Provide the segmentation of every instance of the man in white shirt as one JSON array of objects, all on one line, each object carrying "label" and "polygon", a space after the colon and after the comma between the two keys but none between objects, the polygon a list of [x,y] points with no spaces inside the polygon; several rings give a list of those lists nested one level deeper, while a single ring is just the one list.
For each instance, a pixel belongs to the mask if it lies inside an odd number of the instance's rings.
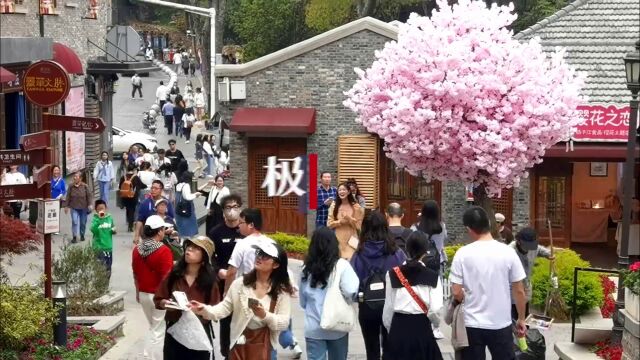
[{"label": "man in white shirt", "polygon": [[467,360],[485,359],[485,347],[488,347],[493,359],[508,360],[514,359],[512,323],[511,314],[511,296],[515,301],[518,314],[517,327],[518,336],[524,336],[526,331],[525,318],[525,309],[526,299],[523,281],[526,275],[522,265],[514,249],[494,239],[491,234],[491,225],[487,214],[482,208],[475,206],[466,210],[463,216],[463,222],[473,242],[459,249],[456,253],[452,263],[449,278],[452,284],[453,295],[456,300],[464,303],[464,319],[469,342],[469,346],[462,349],[462,359]]},{"label": "man in white shirt", "polygon": [[242,210],[240,214],[239,231],[245,238],[237,241],[237,243],[228,262],[228,267],[226,275],[225,287],[224,291],[225,295],[234,280],[253,270],[255,265],[255,259],[256,249],[253,247],[263,242],[269,242],[274,243],[275,241],[261,233],[262,223],[262,217],[259,209],[248,208]]},{"label": "man in white shirt", "polygon": [[[9,172],[4,173],[0,185],[22,185],[27,184],[27,180],[23,173],[18,171],[18,166],[13,164],[10,168]],[[23,202],[18,200],[9,200],[7,202],[11,207],[14,218],[19,219],[22,208]]]},{"label": "man in white shirt", "polygon": [[163,81],[160,81],[160,85],[158,87],[156,91],[156,101],[160,107],[160,109],[162,109],[165,103],[167,98],[167,94],[169,89],[165,86]]},{"label": "man in white shirt", "polygon": [[180,70],[182,62],[182,55],[179,53],[175,53],[173,57],[174,71],[177,75],[178,74]]}]

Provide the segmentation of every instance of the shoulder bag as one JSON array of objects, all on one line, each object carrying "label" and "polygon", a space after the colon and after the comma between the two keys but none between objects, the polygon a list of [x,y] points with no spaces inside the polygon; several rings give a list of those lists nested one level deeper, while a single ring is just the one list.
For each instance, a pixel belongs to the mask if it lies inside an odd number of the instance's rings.
[{"label": "shoulder bag", "polygon": [[426,315],[428,315],[428,307],[424,302],[415,292],[412,288],[408,281],[404,276],[401,271],[399,267],[394,267],[393,269],[400,282],[424,313]]},{"label": "shoulder bag", "polygon": [[186,200],[185,199],[183,195],[184,187],[186,185],[183,185],[180,191],[177,195],[179,194],[180,198],[177,202],[175,212],[176,210],[176,215],[178,215],[184,217],[191,217],[192,213],[192,211],[191,202]]},{"label": "shoulder bag", "polygon": [[340,280],[346,266],[351,266],[347,261],[339,258],[329,278],[321,316],[320,327],[325,330],[344,332],[350,332],[353,328],[356,322],[356,313],[354,307],[346,301],[340,288]]}]

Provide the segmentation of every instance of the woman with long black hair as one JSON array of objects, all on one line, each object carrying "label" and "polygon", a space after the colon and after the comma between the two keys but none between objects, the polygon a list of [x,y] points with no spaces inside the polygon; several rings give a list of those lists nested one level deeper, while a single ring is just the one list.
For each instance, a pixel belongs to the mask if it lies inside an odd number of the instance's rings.
[{"label": "woman with long black hair", "polygon": [[217,321],[232,314],[230,337],[231,348],[229,356],[230,360],[267,360],[271,358],[273,349],[277,346],[280,332],[288,328],[290,317],[290,303],[293,290],[287,270],[288,261],[286,253],[282,247],[265,239],[256,245],[256,257],[254,270],[235,280],[231,285],[223,301],[217,305],[213,306],[206,305],[198,301],[191,301],[191,308],[197,314],[207,319]]},{"label": "woman with long black hair", "polygon": [[[185,240],[183,256],[175,265],[167,277],[160,283],[153,300],[157,309],[166,310],[165,319],[167,330],[179,320],[182,314],[181,310],[166,309],[166,305],[171,299],[172,291],[180,291],[185,293],[188,299],[197,301],[203,304],[214,305],[220,301],[219,289],[216,285],[217,279],[211,263],[211,259],[215,251],[215,246],[209,238],[204,236],[199,236],[190,240]],[[210,355],[209,351],[198,351],[190,349],[178,342],[167,332],[164,339],[164,360],[179,359],[199,359],[208,360]],[[213,347],[213,330],[210,321],[199,317]]]},{"label": "woman with long black hair", "polygon": [[330,228],[335,230],[335,234],[339,244],[341,257],[349,260],[353,254],[354,250],[357,245],[353,241],[357,241],[364,214],[364,210],[360,206],[350,191],[347,183],[341,183],[338,187],[337,191],[338,195],[335,200],[330,206],[329,211],[327,225]]},{"label": "woman with long black hair", "polygon": [[346,301],[350,303],[354,301],[359,287],[359,281],[357,275],[348,263],[341,258],[337,239],[333,231],[325,226],[314,231],[309,247],[308,254],[305,260],[300,283],[300,305],[304,309],[305,319],[305,331],[307,358],[311,360],[327,359],[327,354],[329,360],[346,360],[348,352],[348,332],[335,331],[322,329],[320,323],[331,274],[341,262],[340,266],[345,270],[340,273],[339,285],[341,292]]},{"label": "woman with long black hair", "polygon": [[443,358],[432,331],[431,323],[427,314],[441,309],[443,305],[443,296],[439,282],[439,274],[425,265],[423,259],[429,247],[426,235],[419,231],[415,231],[409,237],[406,243],[406,248],[409,259],[404,265],[394,268],[386,274],[386,295],[382,319],[384,325],[388,331],[387,345],[382,358],[388,360],[408,359],[417,360],[439,360]]},{"label": "woman with long black hair", "polygon": [[351,260],[351,264],[360,281],[360,293],[363,297],[359,301],[359,309],[358,316],[365,344],[367,360],[379,360],[381,352],[381,339],[383,352],[386,347],[387,337],[387,332],[382,323],[382,312],[385,298],[384,285],[385,274],[394,267],[399,266],[406,260],[405,254],[396,244],[389,231],[387,220],[381,212],[374,210],[367,215],[364,219],[358,247]]}]

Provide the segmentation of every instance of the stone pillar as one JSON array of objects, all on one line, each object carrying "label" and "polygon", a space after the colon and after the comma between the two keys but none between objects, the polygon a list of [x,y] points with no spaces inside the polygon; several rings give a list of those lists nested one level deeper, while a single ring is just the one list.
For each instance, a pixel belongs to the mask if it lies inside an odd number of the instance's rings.
[{"label": "stone pillar", "polygon": [[622,345],[623,351],[622,360],[635,360],[640,358],[640,322],[637,320],[632,318],[626,310],[620,310],[624,318],[624,329],[622,339]]}]

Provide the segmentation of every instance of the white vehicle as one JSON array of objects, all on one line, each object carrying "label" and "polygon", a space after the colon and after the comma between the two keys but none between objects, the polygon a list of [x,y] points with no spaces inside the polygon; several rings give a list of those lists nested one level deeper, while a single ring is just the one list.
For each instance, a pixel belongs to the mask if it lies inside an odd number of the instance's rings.
[{"label": "white vehicle", "polygon": [[121,129],[121,128],[114,126],[112,127],[113,147],[113,153],[115,157],[121,157],[122,153],[128,151],[133,144],[144,149],[149,149],[151,153],[155,153],[157,149],[157,139],[150,135],[144,133]]}]

